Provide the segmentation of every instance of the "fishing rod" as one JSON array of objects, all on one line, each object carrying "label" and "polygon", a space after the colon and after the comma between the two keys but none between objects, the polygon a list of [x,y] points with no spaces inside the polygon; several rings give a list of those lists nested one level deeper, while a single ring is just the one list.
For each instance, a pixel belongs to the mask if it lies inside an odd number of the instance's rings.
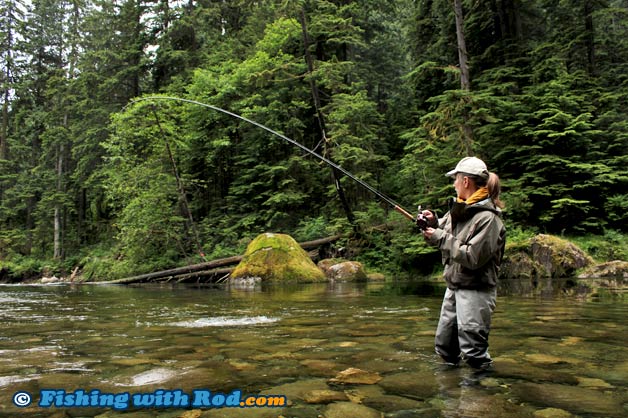
[{"label": "fishing rod", "polygon": [[415,221],[415,216],[413,215],[392,199],[388,197],[364,181],[356,177],[340,166],[323,156],[308,148],[294,140],[262,124],[232,112],[212,105],[189,99],[169,96],[147,96],[132,100],[131,104],[142,101],[167,100],[175,101],[193,104],[208,108],[228,115],[249,123],[265,130],[295,146],[315,157],[331,167],[337,170],[392,206],[394,210],[400,213],[411,221]]}]

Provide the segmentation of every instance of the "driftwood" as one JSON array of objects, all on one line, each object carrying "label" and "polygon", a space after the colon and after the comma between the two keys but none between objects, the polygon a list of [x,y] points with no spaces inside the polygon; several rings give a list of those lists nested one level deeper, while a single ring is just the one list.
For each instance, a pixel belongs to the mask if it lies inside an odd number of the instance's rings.
[{"label": "driftwood", "polygon": [[[127,284],[153,282],[166,283],[187,283],[194,282],[199,283],[214,282],[230,274],[234,267],[242,260],[243,256],[239,255],[210,261],[187,266],[160,271],[104,282],[110,284]],[[319,256],[318,248],[324,245],[332,243],[340,239],[343,235],[335,235],[328,237],[311,241],[304,242],[298,244],[305,250],[313,250],[309,252],[310,257],[314,259]]]},{"label": "driftwood", "polygon": [[166,270],[115,280],[106,282],[113,284],[126,284],[147,282],[156,281],[164,281],[164,279],[172,278],[176,277],[209,270],[216,268],[239,263],[243,256],[233,256],[206,262],[187,266]]}]

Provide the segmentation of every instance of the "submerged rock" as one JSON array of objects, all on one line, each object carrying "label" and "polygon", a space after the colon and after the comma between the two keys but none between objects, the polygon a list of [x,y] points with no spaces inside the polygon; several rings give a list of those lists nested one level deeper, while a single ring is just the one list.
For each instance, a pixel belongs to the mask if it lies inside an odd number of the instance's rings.
[{"label": "submerged rock", "polygon": [[231,274],[231,282],[236,284],[242,281],[255,281],[257,277],[260,281],[280,282],[325,282],[326,278],[323,272],[312,261],[308,255],[290,235],[266,233],[258,236],[249,244],[242,260]]},{"label": "submerged rock", "polygon": [[423,402],[395,395],[378,395],[380,396],[369,397],[363,400],[363,404],[379,411],[388,412],[393,412],[401,410],[416,410],[426,407]]},{"label": "submerged rock", "polygon": [[570,413],[561,409],[555,408],[546,408],[541,410],[534,412],[534,418],[570,418],[574,416]]},{"label": "submerged rock", "polygon": [[349,400],[347,396],[344,392],[335,391],[331,390],[313,390],[304,394],[303,398],[306,403],[313,404],[328,404],[333,402],[342,401],[347,401]]},{"label": "submerged rock", "polygon": [[535,365],[528,362],[519,361],[512,359],[500,357],[494,359],[494,377],[498,378],[517,379],[532,381],[544,381],[556,383],[563,383],[577,385],[578,381],[572,374],[554,370],[546,364],[541,364]]},{"label": "submerged rock", "polygon": [[373,418],[381,418],[381,413],[378,411],[368,407],[350,402],[341,402],[330,404],[323,413],[324,418],[345,418],[350,417]]},{"label": "submerged rock", "polygon": [[575,360],[566,358],[558,357],[550,354],[544,353],[533,353],[531,354],[526,354],[524,357],[526,360],[538,366],[544,367],[544,366],[560,364],[572,364],[577,363]]},{"label": "submerged rock", "polygon": [[286,396],[287,399],[293,401],[296,399],[304,400],[306,395],[314,391],[323,391],[329,389],[324,379],[306,379],[280,385],[261,391],[260,394],[265,395],[275,395],[280,394]]},{"label": "submerged rock", "polygon": [[383,380],[379,382],[379,386],[383,387],[387,393],[403,396],[413,399],[417,399],[424,400],[430,398],[438,393],[439,387],[434,374],[430,371],[422,372],[404,372],[385,376]]},{"label": "submerged rock", "polygon": [[567,385],[553,384],[522,383],[512,385],[512,392],[520,401],[565,410],[577,414],[595,414],[600,416],[613,417],[618,417],[625,416],[626,412],[622,406],[621,400],[610,394],[603,393],[597,390]]},{"label": "submerged rock", "polygon": [[577,377],[578,382],[578,386],[581,387],[596,389],[611,389],[615,387],[607,382],[601,379],[597,378],[581,377]]},{"label": "submerged rock", "polygon": [[337,374],[336,377],[329,380],[330,383],[343,384],[374,384],[380,381],[383,378],[377,373],[371,372],[355,368],[349,368]]},{"label": "submerged rock", "polygon": [[309,373],[314,376],[332,376],[336,374],[342,366],[335,362],[330,360],[314,359],[305,359],[300,362],[300,366],[301,365],[307,368]]}]

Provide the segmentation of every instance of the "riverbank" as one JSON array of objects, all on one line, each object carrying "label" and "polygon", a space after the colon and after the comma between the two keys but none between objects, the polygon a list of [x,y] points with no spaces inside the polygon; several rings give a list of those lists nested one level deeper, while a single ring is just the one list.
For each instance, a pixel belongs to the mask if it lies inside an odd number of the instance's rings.
[{"label": "riverbank", "polygon": [[[528,278],[533,282],[543,277],[563,277],[585,275],[592,278],[606,276],[623,276],[628,262],[628,235],[609,230],[602,235],[589,235],[573,237],[558,237],[547,235],[538,235],[530,231],[510,230],[505,258],[504,278]],[[13,256],[0,261],[0,282],[5,283],[37,282],[43,279],[70,281],[104,281],[203,262],[199,257],[180,260],[179,265],[158,264],[129,266],[124,259],[117,258],[115,252],[100,248],[86,249],[83,256],[60,261],[21,256]],[[407,279],[419,276],[438,277],[441,269],[438,252],[425,245],[420,238],[405,231],[384,232],[357,239],[345,239],[335,244],[349,259],[355,259],[363,263],[367,271],[381,273],[389,279],[396,278]],[[548,247],[556,246],[554,253],[558,259],[552,260],[550,250],[539,253],[538,247],[541,242],[547,243]],[[243,248],[222,249],[223,255],[240,255],[245,252]],[[586,259],[586,262],[573,262],[574,259]]]}]

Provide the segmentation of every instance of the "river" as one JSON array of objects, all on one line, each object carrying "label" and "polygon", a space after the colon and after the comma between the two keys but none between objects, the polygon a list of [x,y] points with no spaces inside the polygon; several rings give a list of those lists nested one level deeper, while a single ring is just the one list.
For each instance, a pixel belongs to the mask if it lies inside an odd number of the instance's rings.
[{"label": "river", "polygon": [[[623,291],[549,290],[541,293],[523,291],[516,286],[500,289],[490,340],[496,370],[486,375],[478,375],[466,366],[451,369],[441,364],[432,348],[443,288],[433,284],[405,282],[390,284],[326,284],[237,289],[222,287],[167,286],[63,285],[58,286],[0,285],[0,417],[162,417],[322,417],[381,416],[396,418],[421,417],[628,417],[628,304]],[[248,401],[253,399],[254,408],[230,407]],[[274,402],[285,402],[284,406],[260,407]],[[363,371],[353,376],[346,372],[353,368]]]}]

